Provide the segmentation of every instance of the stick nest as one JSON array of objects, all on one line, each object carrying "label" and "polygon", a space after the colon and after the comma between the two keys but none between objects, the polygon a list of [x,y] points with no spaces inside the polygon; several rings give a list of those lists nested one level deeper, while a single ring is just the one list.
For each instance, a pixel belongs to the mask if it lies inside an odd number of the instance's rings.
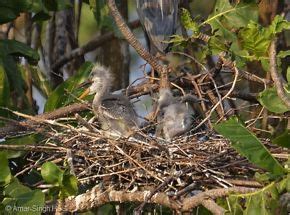
[{"label": "stick nest", "polygon": [[[132,190],[156,189],[157,186],[168,182],[162,190],[171,193],[176,193],[181,192],[189,186],[191,190],[204,190],[222,187],[229,187],[234,185],[238,181],[247,181],[251,179],[256,171],[263,171],[258,169],[249,163],[246,159],[242,157],[231,147],[229,142],[216,134],[207,134],[203,132],[181,138],[169,143],[165,143],[154,138],[148,138],[148,142],[142,143],[120,138],[118,139],[107,138],[99,132],[92,132],[81,126],[70,129],[66,125],[59,130],[50,130],[50,136],[47,140],[46,146],[52,146],[56,150],[43,152],[31,152],[29,156],[32,162],[39,160],[38,165],[48,160],[54,161],[60,165],[67,165],[77,177],[82,185],[89,186],[101,183],[106,187],[113,186],[115,190],[134,191]],[[270,150],[276,152],[280,149],[271,145],[266,141],[264,142]],[[73,162],[64,162],[69,160]],[[53,136],[51,132],[55,133]]]}]

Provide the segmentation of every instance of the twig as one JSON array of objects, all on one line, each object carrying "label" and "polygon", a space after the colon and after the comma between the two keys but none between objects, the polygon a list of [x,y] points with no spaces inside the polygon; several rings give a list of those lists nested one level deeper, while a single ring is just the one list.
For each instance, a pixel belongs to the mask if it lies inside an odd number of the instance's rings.
[{"label": "twig", "polygon": [[[80,104],[76,103],[78,104],[74,104],[64,107],[62,107],[54,111],[47,113],[42,114],[35,116],[34,115],[34,119],[43,119],[41,120],[48,119],[52,119],[50,120],[56,119],[60,117],[67,116],[73,113],[83,111],[89,108],[86,104]],[[0,138],[4,138],[8,135],[16,134],[24,130],[29,130],[34,124],[35,126],[35,120],[25,120],[13,125],[9,125],[0,128]]]},{"label": "twig", "polygon": [[[75,49],[68,53],[62,57],[55,63],[52,66],[52,70],[56,70],[63,66],[63,65],[67,63],[71,60],[75,58],[83,55],[89,52],[94,50],[100,46],[104,44],[104,42],[110,41],[111,40],[115,38],[115,36],[114,32],[109,32],[101,36],[99,36],[93,39],[81,47]],[[135,28],[139,26],[139,20],[137,20],[130,22],[129,25],[130,26],[133,28]]]},{"label": "twig", "polygon": [[29,151],[44,152],[51,151],[63,153],[66,153],[67,149],[67,148],[57,146],[57,147],[46,146],[36,145],[12,145],[0,144],[0,149],[3,150],[7,150],[24,151]]},{"label": "twig", "polygon": [[209,190],[198,194],[192,197],[184,199],[182,203],[183,203],[182,211],[188,211],[193,208],[194,208],[203,203],[203,201],[208,199],[209,198],[215,199],[219,197],[222,197],[227,196],[232,193],[248,193],[253,192],[257,189],[254,188],[240,187],[233,187],[229,188],[222,188]]},{"label": "twig", "polygon": [[277,94],[278,96],[289,109],[290,107],[290,99],[287,95],[284,89],[283,85],[283,81],[282,77],[278,74],[276,60],[276,44],[277,38],[273,39],[270,45],[269,49],[270,67],[270,71],[271,77],[277,90]]},{"label": "twig", "polygon": [[141,57],[145,60],[157,71],[161,74],[163,69],[163,65],[162,67],[158,62],[142,45],[136,38],[131,31],[124,21],[117,8],[114,0],[107,0],[107,3],[111,13],[119,29],[122,33],[123,35],[129,43],[137,52]]},{"label": "twig", "polygon": [[204,118],[196,127],[191,130],[192,131],[196,130],[204,124],[211,116],[214,111],[220,104],[223,100],[229,96],[234,89],[237,81],[238,75],[238,70],[234,65],[233,69],[235,74],[233,83],[230,89],[226,94],[226,95],[223,96],[221,100],[214,105],[210,111],[210,112],[207,117]]}]

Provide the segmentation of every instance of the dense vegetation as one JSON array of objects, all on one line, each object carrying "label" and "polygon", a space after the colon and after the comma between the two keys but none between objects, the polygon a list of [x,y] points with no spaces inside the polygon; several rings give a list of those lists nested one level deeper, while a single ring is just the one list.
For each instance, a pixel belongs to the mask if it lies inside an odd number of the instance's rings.
[{"label": "dense vegetation", "polygon": [[[28,214],[41,214],[39,209],[58,200],[84,193],[89,187],[79,186],[77,177],[70,171],[70,166],[66,160],[60,165],[49,161],[37,163],[33,166],[28,165],[28,156],[30,147],[45,143],[47,137],[37,130],[26,132],[20,129],[15,133],[5,133],[7,126],[21,127],[16,123],[39,113],[35,92],[45,99],[44,112],[50,112],[73,103],[79,102],[77,98],[81,93],[79,85],[87,79],[94,63],[85,60],[88,56],[112,67],[113,73],[118,78],[114,86],[115,90],[127,87],[129,83],[129,48],[110,14],[106,1],[102,0],[79,1],[63,0],[8,0],[0,2],[0,120],[3,129],[0,133],[2,140],[0,144],[0,214],[5,213],[9,210],[16,214],[24,213],[12,207],[35,208]],[[240,155],[245,157],[256,167],[262,169],[263,173],[256,172],[254,178],[264,187],[252,193],[231,195],[216,202],[230,214],[273,214],[277,212],[286,213],[286,208],[281,209],[281,199],[285,193],[290,192],[289,154],[290,142],[290,123],[289,119],[290,103],[290,69],[289,65],[290,51],[290,24],[287,20],[290,5],[283,1],[239,1],[218,0],[210,1],[212,5],[195,1],[182,1],[183,7],[180,11],[180,21],[183,28],[183,34],[173,36],[170,42],[174,43],[171,50],[179,56],[170,63],[172,67],[179,67],[179,63],[190,59],[186,70],[193,75],[199,75],[214,69],[220,59],[228,62],[231,73],[217,74],[227,82],[216,91],[217,103],[213,102],[204,115],[210,119],[215,131],[231,141],[231,145]],[[93,30],[97,37],[90,36],[89,41],[80,41],[82,25],[89,25],[80,20],[88,18],[82,13],[86,7],[86,12],[94,15],[96,26],[83,34],[91,35]],[[272,144],[280,147],[284,154],[277,159],[263,143],[264,139],[270,139]],[[123,16],[128,22],[128,8],[136,6],[129,1],[116,1]],[[220,104],[229,98],[229,90],[232,94],[227,104],[234,100],[235,107],[228,108],[226,104],[221,115],[218,109]],[[101,213],[111,213],[115,209],[108,206]],[[96,50],[97,58],[85,54]],[[137,28],[136,23],[130,22],[130,28]],[[69,125],[76,126],[74,121]]]}]

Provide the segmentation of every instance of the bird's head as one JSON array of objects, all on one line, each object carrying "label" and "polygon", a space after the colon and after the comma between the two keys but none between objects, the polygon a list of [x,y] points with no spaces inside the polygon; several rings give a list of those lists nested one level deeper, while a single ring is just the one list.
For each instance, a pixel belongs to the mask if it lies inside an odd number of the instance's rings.
[{"label": "bird's head", "polygon": [[83,93],[79,98],[81,99],[88,95],[100,93],[102,93],[102,94],[107,92],[110,90],[112,81],[112,77],[110,69],[98,63],[96,63],[91,72],[87,81],[82,84],[82,86],[86,86],[87,85],[89,86]]}]

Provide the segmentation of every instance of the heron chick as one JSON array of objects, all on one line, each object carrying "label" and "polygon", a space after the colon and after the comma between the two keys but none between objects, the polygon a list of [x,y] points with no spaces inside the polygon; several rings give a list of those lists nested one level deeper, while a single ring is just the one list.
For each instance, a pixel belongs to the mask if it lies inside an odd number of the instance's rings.
[{"label": "heron chick", "polygon": [[[162,134],[164,138],[168,141],[170,141],[174,138],[179,136],[189,131],[194,123],[194,115],[196,114],[192,107],[188,104],[186,99],[182,100],[184,99],[174,97],[170,89],[166,88],[164,89],[160,89],[158,103],[158,110],[159,112],[157,120],[159,124],[157,128],[157,135],[159,136]],[[200,100],[196,99],[196,103]]]},{"label": "heron chick", "polygon": [[128,137],[138,128],[138,122],[137,115],[128,97],[120,94],[112,94],[110,90],[111,90],[111,83],[113,83],[113,78],[109,69],[97,63],[93,68],[90,75],[89,80],[91,84],[89,88],[79,97],[82,98],[89,94],[95,94],[92,104],[92,108],[100,123],[103,130],[115,136]]}]

